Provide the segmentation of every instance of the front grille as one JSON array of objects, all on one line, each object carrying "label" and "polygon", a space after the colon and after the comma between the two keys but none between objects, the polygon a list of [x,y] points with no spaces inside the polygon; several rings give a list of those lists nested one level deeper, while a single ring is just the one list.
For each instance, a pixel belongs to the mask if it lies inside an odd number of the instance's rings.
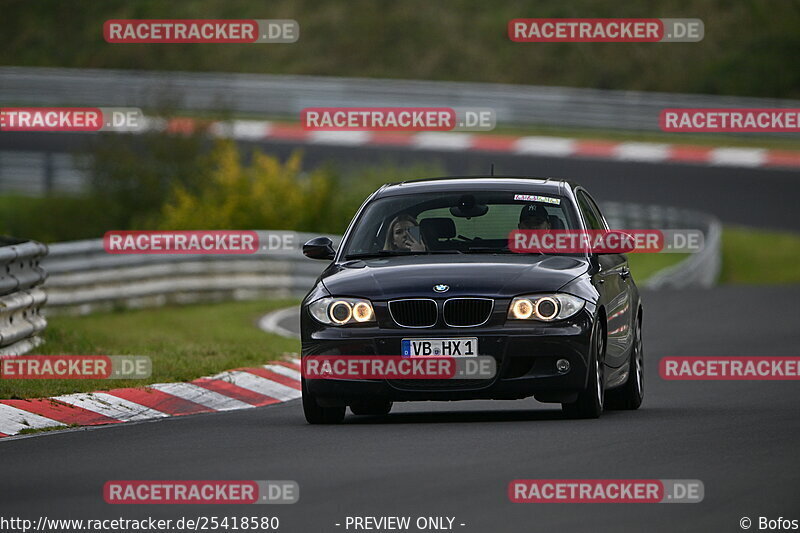
[{"label": "front grille", "polygon": [[480,325],[488,321],[493,308],[493,300],[480,298],[455,298],[446,301],[444,305],[444,317],[445,323],[449,326],[461,327],[476,326]]},{"label": "front grille", "polygon": [[425,299],[407,299],[405,300],[397,300],[389,302],[389,311],[394,321],[399,325],[405,327],[430,327],[436,324],[437,318],[437,306],[435,300]]}]

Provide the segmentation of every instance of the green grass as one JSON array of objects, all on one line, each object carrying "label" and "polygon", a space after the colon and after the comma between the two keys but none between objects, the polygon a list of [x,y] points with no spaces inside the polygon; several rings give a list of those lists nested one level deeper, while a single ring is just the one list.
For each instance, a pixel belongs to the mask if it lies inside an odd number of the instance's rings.
[{"label": "green grass", "polygon": [[[185,381],[235,368],[263,364],[286,353],[299,351],[299,341],[264,333],[256,327],[256,319],[268,311],[295,305],[297,300],[235,302],[126,311],[77,317],[65,316],[51,317],[45,334],[46,344],[37,352],[41,354],[104,355],[146,355],[152,357],[153,375],[147,380],[0,380],[0,398],[28,398],[144,385],[156,382]],[[800,283],[800,235],[788,232],[767,231],[727,226],[723,230],[721,283],[760,284]],[[628,254],[629,263],[635,278],[640,284],[656,272],[683,260],[687,254]]]},{"label": "green grass", "polygon": [[185,381],[240,367],[262,365],[288,352],[299,352],[299,341],[265,333],[256,327],[257,318],[269,311],[298,304],[296,300],[237,302],[160,308],[99,314],[80,317],[61,316],[51,317],[44,336],[46,341],[37,354],[102,355],[144,355],[152,357],[152,376],[146,380],[0,380],[0,398],[31,398],[125,387],[143,386],[150,383]]},{"label": "green grass", "polygon": [[[0,380],[0,398],[32,398],[146,385],[150,383],[186,381],[240,367],[261,365],[288,352],[299,353],[299,341],[268,334],[256,328],[256,320],[268,311],[298,304],[296,300],[236,302],[121,311],[83,316],[50,316],[44,336],[46,343],[35,353],[46,355],[145,355],[152,358],[152,376],[145,380]],[[630,254],[629,259],[636,279],[640,281],[654,272],[680,260],[681,254]]]},{"label": "green grass", "polygon": [[723,230],[722,245],[722,265],[719,283],[740,284],[775,284],[800,283],[800,235],[796,233],[758,230],[743,227],[727,226]]},{"label": "green grass", "polygon": [[[783,231],[771,231],[735,226],[725,226],[722,235],[722,265],[718,284],[779,284],[800,283],[800,234]],[[636,280],[639,284],[660,270],[677,263],[688,256],[687,254],[641,254],[628,254],[630,267]]]},{"label": "green grass", "polygon": [[16,434],[21,435],[26,435],[47,432],[63,430],[69,428],[81,427],[79,424],[70,424],[65,426],[50,426],[38,428],[26,428],[21,430]]},{"label": "green grass", "polygon": [[53,242],[103,236],[103,229],[114,227],[113,220],[109,217],[107,206],[99,208],[96,199],[89,195],[74,196],[60,195],[38,197],[21,194],[0,194],[0,235],[11,235],[34,239],[43,242]]},{"label": "green grass", "polygon": [[[256,320],[268,311],[298,304],[296,300],[237,302],[120,311],[83,316],[55,316],[50,318],[44,337],[47,342],[35,353],[46,355],[145,355],[152,358],[152,376],[145,380],[0,380],[0,398],[30,398],[146,385],[150,383],[186,381],[236,368],[263,364],[288,352],[299,353],[299,341],[268,334],[256,328]],[[634,276],[640,282],[656,271],[681,260],[682,254],[630,254],[629,259]]]},{"label": "green grass", "polygon": [[633,253],[627,254],[629,266],[634,279],[638,284],[642,284],[648,278],[657,272],[663,269],[678,263],[689,256],[688,254],[670,253]]}]

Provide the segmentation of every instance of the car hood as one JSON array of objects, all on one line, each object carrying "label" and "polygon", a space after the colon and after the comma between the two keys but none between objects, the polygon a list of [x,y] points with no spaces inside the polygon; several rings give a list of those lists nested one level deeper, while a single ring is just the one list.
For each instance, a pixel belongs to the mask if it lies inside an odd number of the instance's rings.
[{"label": "car hood", "polygon": [[403,297],[430,297],[438,295],[432,287],[439,284],[449,285],[449,289],[441,295],[446,297],[467,296],[511,297],[521,294],[557,290],[589,269],[588,259],[576,257],[513,254],[503,255],[476,254],[472,255],[424,255],[358,260],[332,265],[322,274],[322,281],[326,289],[334,296],[350,296],[381,300]]}]

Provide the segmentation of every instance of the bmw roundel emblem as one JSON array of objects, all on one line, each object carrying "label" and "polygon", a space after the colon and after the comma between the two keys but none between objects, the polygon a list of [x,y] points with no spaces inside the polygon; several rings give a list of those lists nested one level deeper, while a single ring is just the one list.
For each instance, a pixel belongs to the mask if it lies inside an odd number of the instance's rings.
[{"label": "bmw roundel emblem", "polygon": [[449,285],[443,284],[438,284],[433,287],[434,291],[438,293],[443,293],[449,290]]}]

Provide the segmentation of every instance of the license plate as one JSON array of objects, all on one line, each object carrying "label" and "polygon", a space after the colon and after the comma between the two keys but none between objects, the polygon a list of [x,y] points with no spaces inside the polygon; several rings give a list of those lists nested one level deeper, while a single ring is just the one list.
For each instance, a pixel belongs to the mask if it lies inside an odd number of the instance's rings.
[{"label": "license plate", "polygon": [[474,357],[478,356],[478,347],[477,338],[453,338],[449,339],[435,338],[413,338],[413,339],[402,339],[402,353],[403,357],[435,357],[439,356],[462,357]]}]

